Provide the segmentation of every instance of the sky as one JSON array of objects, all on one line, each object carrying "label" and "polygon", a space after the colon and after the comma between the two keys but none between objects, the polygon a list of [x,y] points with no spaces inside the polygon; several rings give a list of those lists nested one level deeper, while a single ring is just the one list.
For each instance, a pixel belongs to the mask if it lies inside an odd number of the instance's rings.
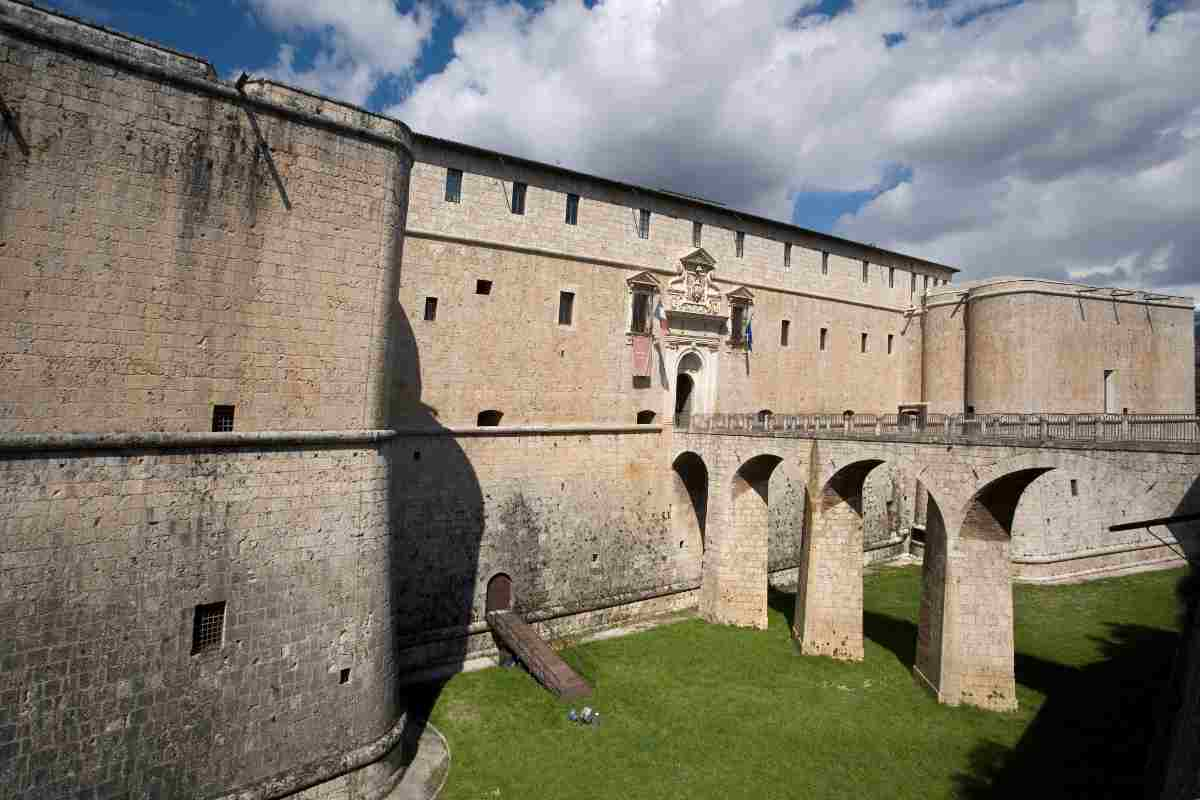
[{"label": "sky", "polygon": [[997,275],[1026,275],[1200,296],[1200,0],[459,0],[41,0],[43,4],[204,57],[228,80],[244,71],[302,86],[400,118],[414,130],[607,177],[699,196],[752,212],[958,267],[963,281]]}]

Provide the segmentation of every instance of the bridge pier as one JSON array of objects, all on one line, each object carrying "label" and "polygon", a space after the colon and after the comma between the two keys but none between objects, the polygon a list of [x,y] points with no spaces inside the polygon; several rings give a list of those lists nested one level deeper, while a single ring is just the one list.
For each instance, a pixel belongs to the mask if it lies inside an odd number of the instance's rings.
[{"label": "bridge pier", "polygon": [[862,501],[863,484],[868,472],[881,462],[876,461],[851,466],[835,475],[809,504],[810,518],[802,548],[797,590],[793,632],[804,654],[829,656],[837,659],[858,661],[863,659],[863,534]]}]

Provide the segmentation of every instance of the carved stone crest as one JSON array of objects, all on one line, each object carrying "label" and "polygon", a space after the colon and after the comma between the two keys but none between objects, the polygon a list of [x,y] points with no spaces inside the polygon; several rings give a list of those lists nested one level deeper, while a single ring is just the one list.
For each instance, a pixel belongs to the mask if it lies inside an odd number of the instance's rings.
[{"label": "carved stone crest", "polygon": [[707,315],[722,315],[722,297],[720,291],[714,286],[711,275],[717,262],[701,247],[680,260],[679,274],[669,282],[666,294],[666,310]]}]

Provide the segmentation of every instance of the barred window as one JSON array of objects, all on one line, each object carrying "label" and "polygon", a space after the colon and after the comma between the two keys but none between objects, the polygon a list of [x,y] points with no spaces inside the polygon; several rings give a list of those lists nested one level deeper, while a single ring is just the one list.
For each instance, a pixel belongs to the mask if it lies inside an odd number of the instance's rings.
[{"label": "barred window", "polygon": [[566,204],[565,224],[572,225],[576,225],[577,221],[579,201],[579,196],[574,194],[568,194]]},{"label": "barred window", "polygon": [[463,174],[461,169],[447,168],[445,191],[445,202],[461,203],[461,198],[462,180]]},{"label": "barred window", "polygon": [[740,231],[736,232],[735,245],[736,257],[741,258],[744,254],[744,242],[745,236],[744,232]]},{"label": "barred window", "polygon": [[213,409],[212,426],[212,432],[228,432],[234,429],[235,406],[231,405],[215,405]]},{"label": "barred window", "polygon": [[698,248],[701,246],[702,234],[702,223],[698,222],[693,222],[693,246]]},{"label": "barred window", "polygon": [[648,239],[650,230],[650,211],[647,209],[640,209],[638,221],[638,237],[644,239]]},{"label": "barred window", "polygon": [[791,268],[791,263],[792,243],[784,243],[784,254],[783,261],[784,269],[787,270]]},{"label": "barred window", "polygon": [[193,623],[193,633],[191,653],[194,655],[206,651],[219,648],[223,640],[223,626],[225,614],[225,601],[197,605],[194,610]]},{"label": "barred window", "polygon": [[512,199],[511,210],[513,214],[521,215],[525,214],[526,187],[526,183],[514,182],[512,189]]},{"label": "barred window", "polygon": [[869,277],[869,262],[866,260],[862,260],[862,283],[868,283]]},{"label": "barred window", "polygon": [[829,254],[827,251],[823,251],[821,255],[821,275],[828,275],[829,261]]},{"label": "barred window", "polygon": [[895,288],[895,267],[889,267],[888,272],[888,276],[889,288]]}]

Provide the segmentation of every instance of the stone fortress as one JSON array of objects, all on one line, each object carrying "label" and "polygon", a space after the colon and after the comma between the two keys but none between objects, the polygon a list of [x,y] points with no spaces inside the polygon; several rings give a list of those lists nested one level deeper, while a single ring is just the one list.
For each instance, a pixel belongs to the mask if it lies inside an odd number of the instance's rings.
[{"label": "stone fortress", "polygon": [[417,134],[399,121],[266,80],[220,81],[208,62],[15,0],[0,0],[0,503],[0,797],[115,796],[236,798],[383,797],[405,771],[410,682],[493,656],[487,604],[508,603],[547,636],[564,636],[694,608],[710,621],[764,626],[767,583],[799,584],[796,635],[807,652],[860,658],[862,563],[924,550],[926,581],[916,675],[944,702],[1012,707],[1011,579],[1062,580],[1180,563],[1170,526],[1113,534],[1108,525],[1196,509],[1195,347],[1192,299],[1026,278],[960,282],[953,268],[704,202]]}]

